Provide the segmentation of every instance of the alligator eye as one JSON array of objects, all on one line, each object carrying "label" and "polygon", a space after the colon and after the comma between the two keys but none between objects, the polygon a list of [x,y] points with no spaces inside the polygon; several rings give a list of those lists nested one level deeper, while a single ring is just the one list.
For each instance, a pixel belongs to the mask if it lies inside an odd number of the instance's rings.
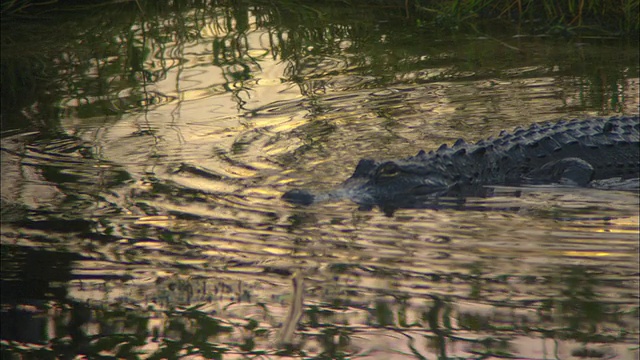
[{"label": "alligator eye", "polygon": [[401,172],[400,168],[396,163],[392,162],[388,162],[382,165],[381,165],[377,172],[377,176],[380,177],[391,177],[395,176]]}]

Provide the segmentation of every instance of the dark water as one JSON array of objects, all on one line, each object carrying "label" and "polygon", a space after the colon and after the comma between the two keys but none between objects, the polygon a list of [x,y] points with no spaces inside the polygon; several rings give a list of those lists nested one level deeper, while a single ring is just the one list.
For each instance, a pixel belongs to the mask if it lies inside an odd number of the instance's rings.
[{"label": "dark water", "polygon": [[9,359],[73,358],[78,353],[90,358],[351,358],[384,359],[426,358],[637,359],[639,330],[638,194],[634,192],[549,187],[527,188],[497,187],[492,198],[468,198],[464,206],[399,210],[389,217],[379,210],[364,211],[346,201],[301,208],[284,203],[279,196],[296,186],[325,190],[348,178],[360,158],[402,158],[461,138],[477,140],[520,125],[553,119],[638,113],[638,44],[616,39],[560,39],[504,33],[447,34],[430,32],[384,8],[351,9],[337,6],[217,6],[147,9],[143,18],[133,3],[89,13],[69,13],[49,21],[3,24],[2,93],[2,357]]}]

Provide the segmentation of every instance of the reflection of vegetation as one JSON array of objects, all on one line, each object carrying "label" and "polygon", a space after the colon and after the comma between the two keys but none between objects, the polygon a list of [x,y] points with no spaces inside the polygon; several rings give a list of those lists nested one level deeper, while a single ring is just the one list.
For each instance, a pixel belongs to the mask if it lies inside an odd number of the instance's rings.
[{"label": "reflection of vegetation", "polygon": [[598,328],[598,324],[616,317],[616,311],[610,312],[602,301],[599,300],[596,290],[600,285],[599,280],[583,268],[569,268],[557,281],[563,286],[558,299],[554,299],[548,306],[554,307],[560,317],[567,327],[579,331],[583,331],[585,335],[597,333]]},{"label": "reflection of vegetation", "polygon": [[[233,327],[225,325],[219,320],[194,308],[190,308],[178,313],[173,312],[168,314],[168,320],[165,324],[163,331],[164,335],[161,339],[159,349],[152,354],[149,359],[179,358],[182,354],[187,356],[197,354],[204,356],[211,359],[217,358],[221,358],[224,353],[231,349],[227,346],[222,345],[215,341],[218,336],[230,333],[233,329]],[[251,344],[254,340],[246,340],[244,344],[239,345],[242,350],[250,352],[252,348]],[[251,322],[244,327],[253,330],[257,328],[255,322]],[[252,338],[249,336],[244,339]]]},{"label": "reflection of vegetation", "polygon": [[[560,272],[558,277],[550,277],[548,286],[556,290],[558,294],[549,294],[550,297],[539,302],[538,319],[526,319],[513,314],[509,325],[505,324],[505,319],[495,314],[484,314],[473,312],[464,312],[459,314],[458,321],[460,328],[480,333],[512,334],[523,333],[538,333],[545,337],[559,339],[570,339],[585,343],[618,342],[626,339],[630,334],[624,329],[625,325],[621,319],[626,317],[617,306],[605,303],[600,297],[597,288],[602,285],[597,277],[582,267],[572,267]],[[601,327],[606,324],[615,324],[622,327],[617,334],[604,335],[600,333]],[[492,347],[495,346],[495,342],[490,342]]]},{"label": "reflection of vegetation", "polygon": [[[363,6],[356,2],[349,6],[332,2],[301,5],[295,1],[230,5],[213,1],[191,1],[172,2],[130,2],[73,8],[65,13],[41,6],[26,6],[41,2],[21,1],[3,2],[2,43],[2,128],[29,126],[48,129],[54,128],[61,108],[68,106],[81,118],[109,115],[116,117],[125,112],[143,110],[173,98],[149,90],[150,84],[164,78],[170,69],[183,65],[184,46],[203,36],[203,31],[213,30],[214,38],[211,44],[212,65],[220,67],[226,80],[222,88],[236,97],[240,108],[244,105],[241,94],[250,90],[251,80],[260,69],[260,57],[253,52],[247,34],[257,28],[269,31],[264,53],[287,62],[286,78],[299,85],[302,93],[312,99],[320,91],[325,91],[327,78],[348,72],[374,77],[372,85],[397,81],[405,74],[415,74],[431,67],[442,70],[443,63],[448,65],[443,73],[429,75],[429,81],[448,79],[460,72],[478,70],[478,64],[493,63],[501,45],[498,41],[493,45],[469,43],[457,49],[460,53],[446,56],[445,63],[440,57],[451,50],[451,43],[435,41],[427,47],[416,45],[416,38],[433,36],[412,25],[409,31],[397,31],[412,22],[404,18],[406,9],[383,4]],[[606,2],[593,0],[573,8],[567,0],[564,5],[544,6],[529,1],[519,2],[521,9],[514,7],[511,1],[442,2],[465,24],[471,15],[495,14],[504,16],[520,11],[526,16],[536,17],[536,11],[553,12],[553,16],[587,22],[587,13],[615,14],[619,10]],[[560,71],[581,71],[583,76],[591,76],[599,65],[593,61],[621,61],[618,49],[613,48],[611,54],[600,54],[600,59],[585,60],[572,53],[558,55]],[[617,71],[584,81],[589,92],[600,93],[599,84],[606,78],[605,86],[619,89],[625,77],[638,76]],[[430,4],[417,1],[410,6],[409,15],[441,13],[442,9],[431,11]],[[637,56],[625,62],[623,54],[620,68],[637,70]],[[520,52],[507,52],[502,55],[504,63],[511,56],[523,66]],[[617,6],[631,13],[637,8],[637,0]],[[619,110],[620,98],[611,93],[611,106]],[[33,20],[16,17],[26,11]],[[170,47],[179,53],[165,51]],[[601,95],[594,100],[602,101]]]},{"label": "reflection of vegetation", "polygon": [[[431,295],[422,307],[408,306],[409,297],[406,293],[391,297],[379,295],[368,302],[362,297],[351,297],[338,300],[326,299],[322,302],[307,304],[303,318],[297,329],[294,342],[277,348],[273,341],[276,330],[281,325],[268,323],[274,318],[266,304],[245,302],[245,306],[254,307],[250,317],[236,319],[228,314],[204,310],[204,305],[164,310],[119,305],[90,307],[81,303],[51,304],[46,306],[59,309],[53,319],[55,336],[45,344],[31,344],[27,346],[17,341],[3,341],[1,355],[20,354],[27,357],[51,359],[76,353],[98,358],[109,356],[134,359],[141,358],[160,359],[196,355],[218,360],[232,354],[247,356],[293,356],[314,359],[347,359],[358,355],[358,341],[375,341],[377,334],[392,333],[407,334],[407,346],[413,357],[446,359],[463,355],[452,344],[464,344],[464,356],[479,359],[490,357],[513,357],[519,354],[513,340],[526,337],[532,340],[543,338],[571,340],[581,343],[582,347],[572,350],[576,354],[594,354],[598,352],[588,344],[624,342],[632,339],[634,329],[623,330],[625,326],[618,317],[622,315],[597,298],[599,282],[593,275],[579,268],[570,268],[550,281],[551,288],[557,288],[557,295],[546,300],[544,313],[552,310],[558,316],[534,318],[535,314],[528,319],[514,312],[514,308],[528,306],[524,304],[508,304],[495,306],[487,313],[457,310],[458,299],[452,297]],[[352,317],[346,317],[345,312],[359,311],[367,315],[366,324],[350,324]],[[620,324],[621,330],[606,336],[597,334],[596,327],[610,327],[614,323]],[[420,334],[427,340],[420,347],[409,334]],[[499,280],[477,278],[490,286]]]},{"label": "reflection of vegetation", "polygon": [[[126,39],[133,40],[132,30],[126,27],[136,18],[135,12],[114,12],[97,21],[98,17],[80,13],[60,14],[54,18],[37,18],[31,21],[8,19],[2,19],[2,115],[3,126],[25,126],[21,112],[25,107],[29,109],[27,118],[48,122],[43,124],[31,121],[31,125],[43,131],[57,128],[57,122],[60,116],[59,102],[63,99],[76,101],[75,108],[80,117],[115,115],[138,105],[141,101],[140,93],[133,88],[129,97],[118,96],[118,92],[135,87],[137,81],[129,81],[132,74],[142,68],[145,57],[138,56],[145,51],[134,42],[126,43]],[[34,108],[30,108],[33,103],[39,104]]]},{"label": "reflection of vegetation", "polygon": [[[96,359],[118,358],[137,359],[178,359],[186,356],[197,355],[210,359],[222,359],[225,353],[241,353],[247,356],[259,356],[275,352],[257,348],[257,344],[267,337],[269,330],[252,318],[236,322],[227,321],[202,311],[196,306],[180,310],[171,310],[154,314],[142,310],[117,306],[96,308],[89,312],[85,304],[71,303],[60,308],[59,315],[53,319],[56,324],[56,337],[50,340],[48,345],[39,345],[23,346],[17,342],[2,341],[2,358],[20,355],[26,358],[48,359],[73,358],[80,353]],[[100,334],[90,334],[86,327],[90,323],[99,330]],[[277,350],[281,354],[292,354],[299,351],[291,348],[287,350]],[[160,316],[160,325],[151,325],[152,317],[156,323]]]}]

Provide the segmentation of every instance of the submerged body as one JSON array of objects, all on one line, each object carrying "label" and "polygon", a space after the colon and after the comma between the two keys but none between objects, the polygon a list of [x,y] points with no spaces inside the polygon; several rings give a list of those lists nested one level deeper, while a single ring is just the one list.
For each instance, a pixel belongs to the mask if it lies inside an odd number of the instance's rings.
[{"label": "submerged body", "polygon": [[452,147],[442,146],[436,151],[427,152],[421,151],[416,155],[405,159],[387,161],[361,160],[352,176],[336,189],[325,193],[314,193],[304,190],[291,190],[283,195],[283,199],[294,204],[309,205],[323,200],[348,198],[360,204],[399,207],[415,207],[426,199],[441,196],[482,196],[487,185],[551,184],[556,183],[577,186],[588,186],[593,180],[638,178],[640,157],[639,136],[639,117],[635,115],[606,118],[594,118],[583,120],[560,121],[556,123],[534,124],[526,129],[517,129],[511,133],[501,133],[498,138],[483,140],[471,145],[459,139]]}]

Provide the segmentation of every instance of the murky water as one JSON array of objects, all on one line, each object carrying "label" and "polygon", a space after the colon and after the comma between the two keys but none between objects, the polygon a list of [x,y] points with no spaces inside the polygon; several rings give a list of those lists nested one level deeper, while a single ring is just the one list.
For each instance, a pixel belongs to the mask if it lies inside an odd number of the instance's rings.
[{"label": "murky water", "polygon": [[[297,8],[253,6],[152,13],[139,20],[134,11],[107,13],[115,23],[92,34],[78,45],[72,36],[42,53],[54,74],[28,95],[3,92],[2,176],[2,352],[10,358],[72,358],[76,354],[150,358],[276,358],[280,357],[388,359],[437,358],[634,359],[638,357],[639,216],[637,192],[549,187],[525,188],[496,187],[491,198],[469,198],[464,204],[428,209],[401,209],[389,215],[378,209],[366,211],[346,201],[297,208],[279,199],[283,192],[298,186],[326,190],[350,176],[359,158],[401,158],[463,138],[474,141],[516,126],[560,118],[638,113],[638,46],[613,39],[562,40],[543,37],[480,34],[456,35],[430,34],[395,16],[337,8]],[[76,26],[83,30],[97,27],[90,18]],[[3,59],[3,75],[17,64]],[[16,103],[5,109],[4,98]]]}]

